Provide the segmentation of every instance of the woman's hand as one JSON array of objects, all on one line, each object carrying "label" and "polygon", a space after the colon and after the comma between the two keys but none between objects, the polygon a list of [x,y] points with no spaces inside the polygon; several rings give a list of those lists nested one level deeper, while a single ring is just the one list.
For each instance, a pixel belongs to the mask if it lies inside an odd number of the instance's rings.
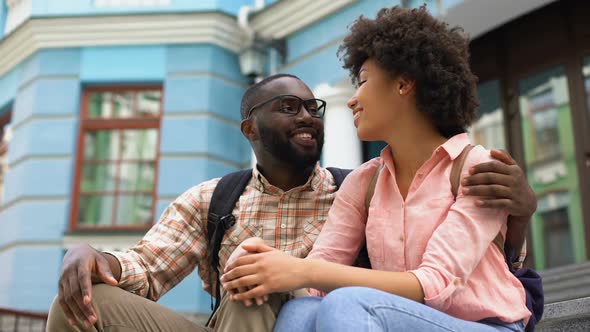
[{"label": "woman's hand", "polygon": [[[226,262],[226,266],[233,264],[238,258],[243,257],[250,254],[247,250],[243,249],[243,245],[255,245],[259,244],[264,245],[264,241],[260,238],[256,237],[252,237],[245,240],[234,250]],[[230,299],[234,298],[233,297],[234,293],[241,293],[246,292],[250,288],[240,288],[233,290],[229,291]],[[254,299],[257,305],[262,305],[268,300],[268,296],[264,296],[262,297],[258,297]],[[253,303],[251,299],[247,299],[243,301],[244,305],[248,307],[252,305]]]},{"label": "woman's hand", "polygon": [[290,291],[304,287],[306,275],[303,266],[304,260],[290,256],[281,251],[263,244],[243,244],[242,248],[251,254],[239,258],[225,268],[225,274],[220,278],[223,288],[227,291],[238,289],[250,289],[247,291],[232,295],[232,300],[237,301],[242,301],[264,296],[273,293]]}]

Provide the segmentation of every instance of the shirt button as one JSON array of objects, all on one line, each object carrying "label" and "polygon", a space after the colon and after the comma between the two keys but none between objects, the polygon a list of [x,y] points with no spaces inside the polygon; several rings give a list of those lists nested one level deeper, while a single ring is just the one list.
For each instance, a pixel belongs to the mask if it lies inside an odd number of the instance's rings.
[{"label": "shirt button", "polygon": [[404,236],[402,235],[400,235],[399,239],[402,243],[404,240]]},{"label": "shirt button", "polygon": [[286,224],[282,223],[284,224],[281,224],[281,228],[283,229],[286,228]]},{"label": "shirt button", "polygon": [[236,236],[235,237],[234,235],[233,240],[237,242],[239,238]]},{"label": "shirt button", "polygon": [[456,286],[460,285],[460,281],[461,283],[460,279],[456,279],[455,278],[454,283]]}]

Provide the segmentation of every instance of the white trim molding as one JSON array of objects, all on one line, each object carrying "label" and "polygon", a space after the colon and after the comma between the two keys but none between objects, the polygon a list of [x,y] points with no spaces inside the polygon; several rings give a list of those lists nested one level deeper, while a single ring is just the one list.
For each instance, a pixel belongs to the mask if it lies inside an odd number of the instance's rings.
[{"label": "white trim molding", "polygon": [[233,17],[220,13],[192,13],[188,14],[174,14],[84,17],[46,18],[31,18],[0,42],[0,75],[4,74],[39,49],[126,45],[151,45],[172,44],[207,43],[214,44],[237,53],[243,48],[244,34]]},{"label": "white trim molding", "polygon": [[99,8],[106,7],[116,7],[137,6],[166,6],[171,4],[171,0],[94,0],[94,6]]},{"label": "white trim molding", "polygon": [[31,14],[32,8],[32,0],[6,0],[7,13],[5,25],[5,34],[8,34],[15,29],[29,18]]},{"label": "white trim molding", "polygon": [[281,39],[309,25],[322,19],[359,0],[291,0],[287,1],[281,1],[254,15],[251,21],[251,27],[257,32],[259,36],[265,39]]},{"label": "white trim molding", "polygon": [[63,247],[66,249],[70,249],[76,246],[84,244],[88,244],[100,251],[124,251],[132,246],[141,240],[144,234],[132,235],[103,235],[98,232],[86,235],[78,235],[68,234],[63,237]]}]

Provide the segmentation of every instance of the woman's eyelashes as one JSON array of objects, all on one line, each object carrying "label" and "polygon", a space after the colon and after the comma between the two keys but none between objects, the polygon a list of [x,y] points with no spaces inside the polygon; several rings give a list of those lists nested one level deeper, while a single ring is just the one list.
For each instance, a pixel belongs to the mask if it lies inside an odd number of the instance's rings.
[{"label": "woman's eyelashes", "polygon": [[359,80],[357,86],[357,88],[363,85],[367,80],[366,79],[364,80]]}]

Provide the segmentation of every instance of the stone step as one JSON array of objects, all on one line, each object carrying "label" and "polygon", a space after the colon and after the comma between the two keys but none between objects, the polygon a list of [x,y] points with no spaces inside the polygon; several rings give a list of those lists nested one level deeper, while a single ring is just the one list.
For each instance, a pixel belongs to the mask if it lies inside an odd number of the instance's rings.
[{"label": "stone step", "polygon": [[543,332],[565,332],[590,331],[590,297],[585,297],[585,298],[553,303],[545,305],[545,309],[543,317],[536,329],[536,331]]},{"label": "stone step", "polygon": [[590,296],[590,262],[567,266],[547,270],[540,273],[543,279],[543,285],[545,296],[545,303],[547,304],[580,298]]}]

